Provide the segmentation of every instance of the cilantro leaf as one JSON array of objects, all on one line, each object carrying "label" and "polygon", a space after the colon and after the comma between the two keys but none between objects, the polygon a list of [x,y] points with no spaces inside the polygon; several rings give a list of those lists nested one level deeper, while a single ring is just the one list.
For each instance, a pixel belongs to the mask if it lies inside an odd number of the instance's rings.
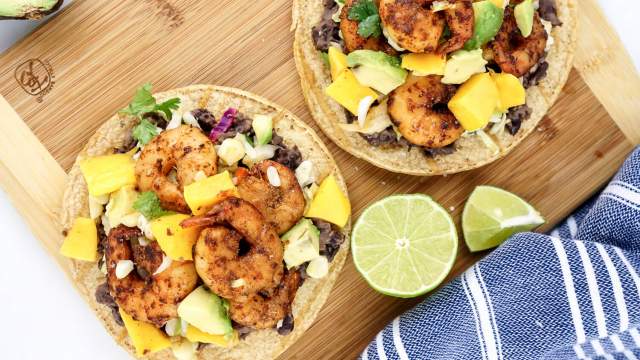
[{"label": "cilantro leaf", "polygon": [[133,208],[139,212],[148,220],[152,220],[159,217],[170,214],[172,213],[163,209],[160,204],[160,201],[156,194],[152,191],[148,191],[140,194],[134,203]]},{"label": "cilantro leaf", "polygon": [[349,9],[348,18],[351,20],[355,20],[359,22],[363,21],[370,16],[374,15],[378,15],[378,11],[377,7],[373,1],[374,0],[359,0]]},{"label": "cilantro leaf", "polygon": [[160,104],[157,104],[156,100],[153,96],[151,91],[153,86],[149,83],[145,83],[137,90],[132,101],[129,106],[121,110],[120,113],[136,117],[140,117],[146,113],[157,112],[161,112],[165,115],[167,119],[171,119],[171,110],[178,109],[180,102],[180,98],[172,98]]},{"label": "cilantro leaf", "polygon": [[358,34],[363,37],[367,38],[372,36],[378,38],[381,34],[381,30],[380,19],[377,7],[373,0],[359,0],[349,9],[348,18],[359,22],[358,29]]},{"label": "cilantro leaf", "polygon": [[172,98],[162,103],[155,106],[154,110],[163,112],[168,120],[172,119],[172,115],[171,110],[175,110],[179,108],[180,100],[179,98]]},{"label": "cilantro leaf", "polygon": [[363,37],[366,38],[373,36],[373,37],[377,38],[381,35],[381,31],[380,20],[379,15],[376,14],[368,17],[364,20],[359,23],[358,28],[358,34]]},{"label": "cilantro leaf", "polygon": [[139,116],[145,113],[151,112],[156,105],[156,101],[151,93],[152,85],[149,83],[145,83],[137,90],[132,101],[127,108],[122,109],[120,112],[123,114],[134,116]]},{"label": "cilantro leaf", "polygon": [[152,123],[145,119],[142,119],[138,125],[134,127],[132,133],[132,137],[137,140],[140,145],[145,145],[152,140],[155,136],[159,134],[158,128]]}]

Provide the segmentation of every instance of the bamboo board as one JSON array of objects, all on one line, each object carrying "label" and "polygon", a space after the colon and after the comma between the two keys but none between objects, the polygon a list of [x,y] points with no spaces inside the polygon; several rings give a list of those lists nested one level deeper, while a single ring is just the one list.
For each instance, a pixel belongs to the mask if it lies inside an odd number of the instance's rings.
[{"label": "bamboo board", "polygon": [[[55,224],[56,214],[66,178],[65,173],[88,138],[101,123],[129,102],[136,87],[150,80],[158,91],[198,83],[206,83],[237,87],[260,94],[290,109],[309,124],[313,123],[302,97],[292,55],[292,35],[289,31],[291,4],[286,0],[233,1],[179,0],[77,0],[58,16],[37,30],[0,57],[0,92],[9,103],[0,100],[0,183],[49,252],[58,260],[63,270],[68,270],[68,263],[56,254],[62,237]],[[397,175],[374,167],[343,152],[320,134],[334,155],[348,182],[355,219],[367,204],[393,193],[427,193],[451,211],[457,221],[466,198],[476,185],[492,184],[517,193],[532,202],[549,221],[541,230],[547,230],[600,188],[613,174],[632,148],[621,129],[632,139],[638,140],[631,129],[638,129],[629,115],[640,111],[640,81],[632,81],[625,98],[615,98],[618,83],[599,81],[612,70],[603,60],[596,43],[603,40],[581,34],[577,71],[573,71],[561,97],[534,133],[507,157],[487,167],[454,176],[423,178]],[[403,300],[383,296],[371,290],[359,276],[349,260],[320,316],[305,336],[284,354],[282,358],[318,359],[323,358],[354,358],[387,322],[421,299]],[[590,23],[601,28],[609,27],[591,0],[580,0]],[[451,278],[465,269],[483,255],[471,255],[462,244]],[[606,49],[609,61],[630,64],[618,42],[611,41]],[[39,91],[36,83],[23,76],[26,69],[38,76],[42,88],[51,88],[45,93],[30,95]],[[625,73],[626,78],[637,78],[637,72]],[[622,104],[625,111],[616,110]]]}]

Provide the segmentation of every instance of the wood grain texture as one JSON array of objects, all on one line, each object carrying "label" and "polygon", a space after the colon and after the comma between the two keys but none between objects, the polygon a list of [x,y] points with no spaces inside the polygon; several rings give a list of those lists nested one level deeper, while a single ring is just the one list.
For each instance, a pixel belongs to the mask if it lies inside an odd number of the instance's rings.
[{"label": "wood grain texture", "polygon": [[595,95],[630,141],[635,144],[640,144],[640,81],[640,77],[627,51],[613,28],[609,25],[596,0],[580,0],[579,13],[580,24],[578,45],[574,65]]},{"label": "wood grain texture", "polygon": [[[291,6],[288,0],[233,1],[179,0],[77,0],[58,16],[0,57],[0,91],[62,168],[69,169],[75,157],[88,138],[101,123],[129,102],[137,86],[146,81],[152,81],[157,91],[198,83],[206,83],[238,87],[264,96],[291,110],[316,129],[303,100],[291,52],[292,35],[289,31]],[[451,210],[457,222],[465,200],[476,185],[492,184],[517,193],[530,201],[549,221],[541,230],[547,230],[600,188],[614,173],[632,147],[578,73],[574,71],[560,99],[535,132],[507,157],[484,168],[448,177],[423,178],[397,175],[374,167],[343,152],[319,133],[334,155],[348,182],[355,219],[370,202],[394,193],[426,193]],[[360,277],[349,260],[328,302],[308,334],[281,357],[303,359],[354,358],[388,321],[422,299],[404,300],[383,296],[370,289]],[[64,175],[47,161],[38,164],[13,160],[13,152],[24,153],[27,160],[44,156],[31,136],[13,137],[14,131],[0,134],[0,141],[9,141],[10,148],[0,146],[0,182],[25,217],[45,222],[36,235],[46,244],[52,239],[61,240],[49,209],[55,209],[63,191]],[[15,77],[16,68],[30,58],[50,63],[56,83],[41,103],[21,88]],[[461,243],[452,278],[485,254],[470,254]],[[34,198],[37,191],[44,191],[46,199]],[[52,255],[58,250],[48,245]]]}]

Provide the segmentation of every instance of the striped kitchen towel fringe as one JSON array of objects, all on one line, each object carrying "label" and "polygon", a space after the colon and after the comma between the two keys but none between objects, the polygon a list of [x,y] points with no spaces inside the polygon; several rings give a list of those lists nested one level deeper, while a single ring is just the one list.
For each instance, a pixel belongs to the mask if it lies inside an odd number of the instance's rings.
[{"label": "striped kitchen towel fringe", "polygon": [[361,355],[361,359],[448,359],[516,360],[547,359],[640,359],[640,148],[636,148],[615,177],[599,196],[589,201],[548,235],[529,233],[516,234],[486,257],[410,311],[398,317],[379,333]]}]

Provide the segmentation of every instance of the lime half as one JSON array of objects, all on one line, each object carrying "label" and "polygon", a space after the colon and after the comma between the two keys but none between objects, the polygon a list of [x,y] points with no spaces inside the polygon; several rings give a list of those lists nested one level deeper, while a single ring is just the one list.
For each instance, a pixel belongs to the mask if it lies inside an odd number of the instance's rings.
[{"label": "lime half", "polygon": [[406,298],[421,295],[433,289],[440,284],[452,268],[456,256],[458,240],[454,223],[446,210],[426,195],[394,195],[381,200],[368,207],[359,218],[352,233],[352,252],[355,266],[369,284],[376,290],[387,295]]},{"label": "lime half", "polygon": [[462,217],[462,225],[466,244],[471,251],[480,251],[495,247],[499,245],[514,233],[531,230],[545,222],[544,218],[529,204],[518,196],[504,190],[490,186],[478,186],[471,194],[465,206]]}]

